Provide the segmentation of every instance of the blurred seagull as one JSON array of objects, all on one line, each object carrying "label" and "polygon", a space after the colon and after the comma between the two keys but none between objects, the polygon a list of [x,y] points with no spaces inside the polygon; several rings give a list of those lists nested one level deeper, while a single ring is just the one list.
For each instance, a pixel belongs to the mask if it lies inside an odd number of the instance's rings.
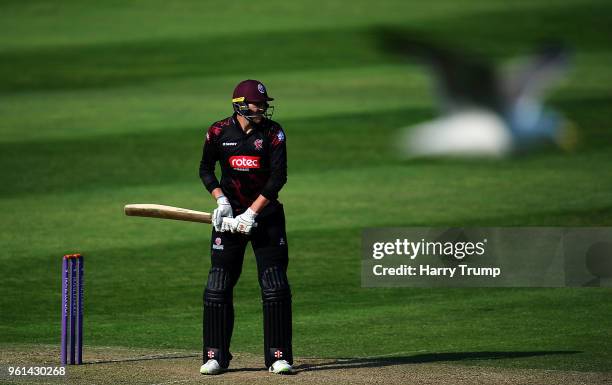
[{"label": "blurred seagull", "polygon": [[534,149],[546,144],[553,144],[564,150],[572,149],[576,142],[576,132],[572,125],[559,113],[543,105],[542,99],[546,91],[563,78],[569,67],[569,52],[561,45],[549,45],[543,47],[530,56],[503,68],[497,69],[492,65],[471,55],[455,51],[392,31],[387,30],[382,33],[383,42],[387,50],[422,61],[431,69],[438,85],[440,117],[414,126],[403,128],[397,141],[402,157],[438,156],[456,156],[501,157]]}]

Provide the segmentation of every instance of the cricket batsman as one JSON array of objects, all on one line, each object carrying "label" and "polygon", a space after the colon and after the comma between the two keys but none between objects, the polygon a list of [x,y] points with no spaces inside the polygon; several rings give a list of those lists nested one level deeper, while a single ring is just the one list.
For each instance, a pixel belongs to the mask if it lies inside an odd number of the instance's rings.
[{"label": "cricket batsman", "polygon": [[[286,374],[293,372],[291,291],[286,273],[288,264],[288,243],[286,235],[283,206],[278,200],[278,193],[286,182],[287,174],[286,138],[282,126],[270,119],[274,108],[267,103],[273,100],[262,83],[255,80],[244,80],[237,85],[233,93],[233,115],[212,124],[208,130],[204,144],[199,173],[204,185],[216,201],[218,206],[212,214],[213,227],[211,239],[211,265],[204,294],[203,347],[203,364],[200,369],[201,374],[218,374],[228,367],[231,359],[230,346],[234,323],[233,290],[240,276],[246,247],[250,240],[256,259],[263,309],[265,365],[271,373]],[[218,161],[221,169],[221,182],[215,177],[215,166]]]}]

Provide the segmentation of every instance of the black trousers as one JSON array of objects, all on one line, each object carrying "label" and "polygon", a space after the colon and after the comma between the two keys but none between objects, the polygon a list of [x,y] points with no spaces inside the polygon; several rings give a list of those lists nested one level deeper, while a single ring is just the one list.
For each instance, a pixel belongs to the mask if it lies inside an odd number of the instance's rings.
[{"label": "black trousers", "polygon": [[268,368],[275,360],[283,359],[292,364],[292,325],[291,292],[286,273],[288,264],[288,248],[283,207],[279,205],[276,209],[257,219],[257,227],[253,228],[250,235],[226,232],[216,232],[213,227],[211,242],[211,265],[204,294],[203,349],[203,361],[210,359],[217,359],[222,367],[227,368],[231,359],[230,346],[234,323],[233,290],[241,274],[246,246],[250,240],[256,259],[263,308],[264,330],[264,350],[265,364]]}]

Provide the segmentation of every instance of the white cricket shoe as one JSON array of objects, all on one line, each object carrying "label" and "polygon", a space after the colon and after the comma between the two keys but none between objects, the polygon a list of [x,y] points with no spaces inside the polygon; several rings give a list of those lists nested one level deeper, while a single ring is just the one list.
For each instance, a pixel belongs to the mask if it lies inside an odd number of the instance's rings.
[{"label": "white cricket shoe", "polygon": [[223,370],[220,366],[217,360],[213,359],[209,359],[206,363],[201,366],[200,371],[201,374],[209,375],[213,375],[220,374]]},{"label": "white cricket shoe", "polygon": [[280,374],[290,374],[294,371],[293,370],[292,366],[285,360],[278,360],[273,363],[269,369],[270,374],[271,373]]}]

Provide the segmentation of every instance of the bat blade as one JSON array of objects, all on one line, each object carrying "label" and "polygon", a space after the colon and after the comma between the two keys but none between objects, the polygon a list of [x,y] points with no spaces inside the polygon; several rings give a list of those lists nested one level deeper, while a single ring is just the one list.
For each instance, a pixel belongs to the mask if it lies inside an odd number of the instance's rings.
[{"label": "bat blade", "polygon": [[147,217],[195,222],[204,223],[211,223],[211,214],[206,212],[199,211],[176,207],[156,204],[129,204],[124,206],[124,211],[127,216],[134,216]]}]

